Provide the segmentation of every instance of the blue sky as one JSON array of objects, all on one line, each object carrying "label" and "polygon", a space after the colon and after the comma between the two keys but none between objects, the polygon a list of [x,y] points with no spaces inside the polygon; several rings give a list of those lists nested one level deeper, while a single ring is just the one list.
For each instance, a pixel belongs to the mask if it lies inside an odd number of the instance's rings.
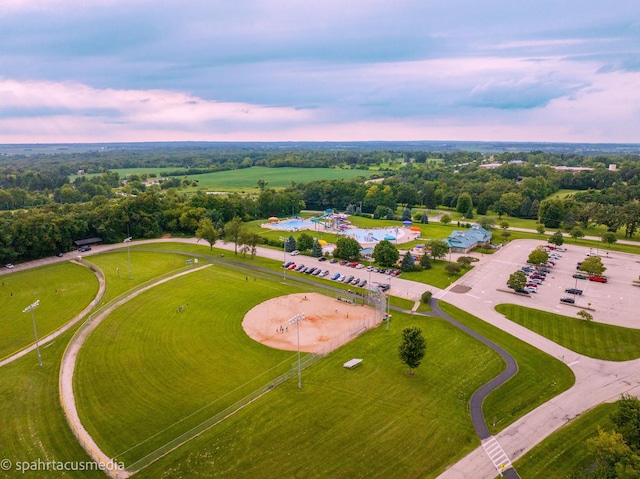
[{"label": "blue sky", "polygon": [[3,0],[0,16],[0,143],[212,140],[217,141],[477,140],[501,141],[640,142],[640,4],[637,0],[601,1],[412,0],[270,1],[248,0]]}]

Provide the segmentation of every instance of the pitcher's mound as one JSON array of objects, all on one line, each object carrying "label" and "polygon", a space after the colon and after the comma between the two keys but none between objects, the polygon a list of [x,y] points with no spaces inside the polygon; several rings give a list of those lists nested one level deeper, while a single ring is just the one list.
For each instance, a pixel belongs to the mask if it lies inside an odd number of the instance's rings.
[{"label": "pitcher's mound", "polygon": [[330,352],[372,326],[379,324],[381,320],[374,309],[362,305],[362,298],[354,297],[358,304],[349,304],[334,298],[316,293],[301,293],[273,298],[252,308],[244,317],[242,325],[246,333],[253,339],[271,347],[284,350],[298,351],[298,326],[289,322],[296,315],[305,316],[299,323],[300,351],[322,354]]}]

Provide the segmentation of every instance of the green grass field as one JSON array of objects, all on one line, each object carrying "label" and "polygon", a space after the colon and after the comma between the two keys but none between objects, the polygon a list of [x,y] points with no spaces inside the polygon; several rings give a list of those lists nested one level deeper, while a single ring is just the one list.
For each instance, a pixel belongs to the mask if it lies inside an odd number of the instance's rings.
[{"label": "green grass field", "polygon": [[0,327],[2,334],[0,341],[0,359],[34,343],[34,334],[31,313],[23,313],[24,309],[36,301],[40,301],[39,305],[34,311],[37,332],[40,339],[64,325],[87,306],[98,292],[98,281],[94,273],[85,267],[68,262],[64,262],[8,274],[1,277],[0,296]]},{"label": "green grass field", "polygon": [[587,453],[586,440],[597,435],[598,427],[606,431],[612,430],[614,426],[609,416],[618,408],[614,403],[606,403],[584,413],[580,417],[563,427],[525,454],[522,458],[515,462],[514,466],[522,479],[536,479],[542,477],[550,479],[563,479],[568,477],[571,473],[588,469],[594,461]]},{"label": "green grass field", "polygon": [[[468,402],[472,391],[502,368],[502,362],[495,354],[438,318],[417,318],[398,313],[394,315],[390,332],[381,327],[371,330],[305,371],[301,390],[293,380],[275,389],[266,396],[165,458],[138,473],[141,478],[159,477],[163,474],[174,477],[434,477],[478,445],[468,414]],[[401,328],[412,324],[422,326],[428,345],[427,357],[414,376],[407,376],[405,368],[396,357]],[[355,370],[344,370],[342,363],[354,357],[364,358],[364,364]]]},{"label": "green grass field", "polygon": [[483,404],[483,413],[490,431],[495,434],[540,405],[558,395],[573,386],[575,378],[570,368],[562,362],[468,313],[452,305],[439,301],[441,309],[455,319],[466,325],[502,347],[514,357],[518,365],[518,373],[503,385],[488,395]]},{"label": "green grass field", "polygon": [[593,358],[612,361],[625,361],[640,358],[640,330],[594,322],[590,322],[580,319],[510,304],[502,304],[495,307],[496,311],[504,315],[509,319],[573,351]]},{"label": "green grass field", "polygon": [[[363,335],[304,372],[304,388],[299,392],[293,380],[276,389],[262,399],[139,474],[143,477],[157,477],[158,471],[170,469],[172,477],[191,477],[192,473],[205,475],[240,476],[252,475],[280,477],[298,469],[306,478],[339,474],[348,477],[368,477],[374,471],[399,471],[406,477],[418,475],[432,477],[478,444],[467,412],[470,393],[504,367],[498,356],[438,318],[418,318],[395,312],[390,331],[379,328]],[[111,454],[121,453],[197,409],[217,399],[200,417],[190,419],[191,425],[243,395],[250,389],[265,383],[265,377],[291,365],[291,353],[273,350],[249,340],[240,327],[241,316],[251,305],[297,288],[261,279],[248,291],[243,272],[215,266],[155,288],[120,308],[96,330],[80,352],[76,386],[81,415],[99,443]],[[415,323],[423,326],[429,347],[428,358],[414,377],[408,377],[396,353],[401,326]],[[118,457],[133,460],[177,433],[174,429]],[[341,363],[352,357],[365,357],[365,366],[353,371],[343,370]],[[265,371],[269,373],[239,389],[233,390]],[[176,313],[176,304],[190,304],[182,313]],[[281,450],[292,451],[280,462],[277,456]],[[312,434],[318,438],[302,442],[303,438]],[[461,378],[452,389],[451,377]],[[368,439],[365,445],[355,439],[364,436]],[[353,459],[354,446],[358,448],[358,460]],[[215,462],[204,459],[215,455]]]},{"label": "green grass field", "polygon": [[286,167],[280,168],[252,167],[246,169],[232,170],[196,175],[186,176],[190,180],[198,180],[198,186],[193,189],[208,191],[237,191],[254,192],[259,191],[257,185],[258,180],[266,180],[268,188],[283,188],[289,186],[294,182],[299,183],[321,180],[347,180],[359,177],[369,178],[375,171],[351,169],[327,168],[300,168]]}]

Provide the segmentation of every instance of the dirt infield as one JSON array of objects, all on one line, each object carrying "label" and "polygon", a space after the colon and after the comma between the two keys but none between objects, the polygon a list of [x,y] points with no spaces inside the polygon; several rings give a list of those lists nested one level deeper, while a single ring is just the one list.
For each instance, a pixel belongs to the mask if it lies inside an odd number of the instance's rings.
[{"label": "dirt infield", "polygon": [[[362,305],[362,298],[353,298],[359,303],[350,304],[331,297],[315,293],[295,294],[275,298],[257,305],[246,314],[242,323],[244,330],[252,339],[271,347],[283,350],[297,351],[297,325],[288,323],[296,314],[304,314],[304,320],[299,322],[300,345],[301,351],[325,354],[345,343],[363,331],[378,324],[381,319],[372,308]],[[345,293],[344,298],[352,297]]]}]

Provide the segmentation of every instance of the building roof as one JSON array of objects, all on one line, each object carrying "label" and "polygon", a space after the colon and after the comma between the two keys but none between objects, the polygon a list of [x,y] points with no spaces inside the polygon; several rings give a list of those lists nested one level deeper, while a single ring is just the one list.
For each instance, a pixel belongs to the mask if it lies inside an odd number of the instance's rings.
[{"label": "building roof", "polygon": [[93,238],[83,239],[74,241],[74,244],[79,247],[81,246],[95,244],[102,242],[102,238],[95,237]]},{"label": "building roof", "polygon": [[474,246],[479,243],[484,243],[490,241],[492,233],[483,228],[478,225],[477,225],[465,230],[454,230],[445,241],[448,243],[450,248],[466,248]]}]

